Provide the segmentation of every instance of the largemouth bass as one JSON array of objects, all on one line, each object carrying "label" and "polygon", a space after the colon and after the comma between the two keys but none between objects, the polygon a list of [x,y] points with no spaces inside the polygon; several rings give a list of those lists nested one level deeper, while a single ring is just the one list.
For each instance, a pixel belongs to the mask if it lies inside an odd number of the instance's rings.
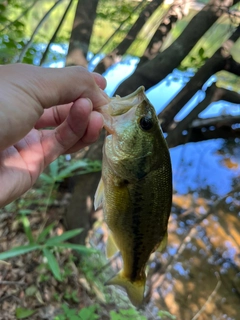
[{"label": "largemouth bass", "polygon": [[105,220],[110,232],[106,249],[109,258],[120,249],[123,261],[123,269],[105,284],[122,286],[126,291],[132,304],[139,307],[143,301],[146,278],[145,269],[151,253],[165,248],[167,241],[167,227],[172,201],[172,177],[170,157],[167,145],[164,138],[154,109],[144,93],[145,88],[141,87],[130,95],[123,98],[118,97],[112,98],[109,104],[101,108],[100,112],[103,114],[106,129],[108,134],[105,139],[103,149],[102,176],[95,197],[95,206],[96,210],[102,203]]}]

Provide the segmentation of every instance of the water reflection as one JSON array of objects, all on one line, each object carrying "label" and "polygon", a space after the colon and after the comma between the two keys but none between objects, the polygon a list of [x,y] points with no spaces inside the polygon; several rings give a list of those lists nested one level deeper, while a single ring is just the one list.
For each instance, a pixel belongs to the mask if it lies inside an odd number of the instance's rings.
[{"label": "water reflection", "polygon": [[[168,257],[162,256],[163,266],[166,265],[165,273],[161,275],[161,270],[155,289],[159,294],[158,298],[154,294],[155,302],[159,308],[166,308],[179,319],[193,319],[198,312],[202,310],[196,319],[204,320],[207,319],[240,319],[240,226],[240,222],[236,215],[238,207],[233,205],[235,211],[230,213],[229,204],[239,202],[239,192],[234,192],[218,203],[215,207],[212,202],[207,211],[207,217],[201,223],[194,226],[196,219],[188,216],[187,220],[179,221],[176,217],[176,213],[171,217],[169,229],[169,246],[167,250]],[[189,201],[189,196],[183,196],[182,202]],[[183,223],[191,219],[190,228]],[[176,231],[178,229],[184,229],[185,235]],[[233,202],[225,201],[226,199],[232,197]],[[179,209],[179,195],[176,201]],[[182,247],[181,253],[179,255],[179,247]],[[150,279],[154,282],[155,275]],[[165,263],[164,260],[171,261]],[[238,199],[234,198],[237,194]],[[197,203],[195,205],[197,209]]]}]

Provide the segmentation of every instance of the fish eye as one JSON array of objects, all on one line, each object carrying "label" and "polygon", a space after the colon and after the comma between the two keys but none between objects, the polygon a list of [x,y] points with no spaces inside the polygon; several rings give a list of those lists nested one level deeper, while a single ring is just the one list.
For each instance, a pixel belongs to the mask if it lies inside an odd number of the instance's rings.
[{"label": "fish eye", "polygon": [[153,126],[153,121],[151,117],[147,116],[143,116],[140,120],[140,125],[142,129],[146,131],[150,130]]}]

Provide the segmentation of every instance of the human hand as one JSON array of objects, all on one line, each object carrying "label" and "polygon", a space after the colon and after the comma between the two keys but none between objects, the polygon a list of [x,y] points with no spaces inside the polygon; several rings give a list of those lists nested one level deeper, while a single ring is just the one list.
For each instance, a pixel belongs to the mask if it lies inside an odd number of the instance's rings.
[{"label": "human hand", "polygon": [[[100,75],[88,72],[84,67],[71,67],[60,69],[49,69],[22,64],[0,66],[0,186],[0,207],[9,203],[27,191],[35,182],[45,167],[57,158],[60,154],[75,152],[96,141],[103,126],[102,116],[95,110],[108,102],[108,98],[102,90],[106,85],[105,79]],[[53,127],[53,129],[43,129]]]}]

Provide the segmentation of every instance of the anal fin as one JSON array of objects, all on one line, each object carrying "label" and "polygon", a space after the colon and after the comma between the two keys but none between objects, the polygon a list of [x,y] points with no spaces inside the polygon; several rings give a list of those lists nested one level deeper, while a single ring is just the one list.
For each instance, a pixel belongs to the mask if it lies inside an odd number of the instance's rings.
[{"label": "anal fin", "polygon": [[109,230],[108,237],[106,245],[106,256],[107,258],[111,258],[114,254],[118,252],[119,250],[114,240],[112,233]]},{"label": "anal fin", "polygon": [[157,252],[161,252],[164,251],[165,247],[166,248],[168,240],[168,235],[167,230],[159,246],[156,250]]}]

